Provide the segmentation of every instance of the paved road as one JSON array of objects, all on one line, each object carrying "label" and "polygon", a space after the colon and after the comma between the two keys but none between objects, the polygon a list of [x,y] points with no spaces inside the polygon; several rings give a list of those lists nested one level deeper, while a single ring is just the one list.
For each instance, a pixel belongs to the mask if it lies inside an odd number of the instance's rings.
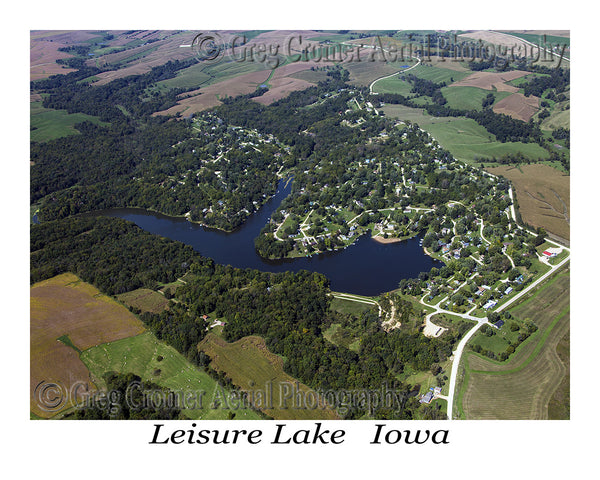
[{"label": "paved road", "polygon": [[[477,319],[471,316],[459,315],[465,318],[476,319],[478,322],[461,340],[453,354],[454,357],[451,371],[449,388],[447,412],[448,412],[448,419],[452,420],[452,415],[455,391],[459,364],[464,348],[470,339],[484,323],[488,323],[486,319]],[[505,309],[538,286],[543,281],[555,273],[570,260],[570,249],[567,248],[547,238],[548,242],[563,248],[568,254],[566,258],[556,265],[547,264],[551,269],[544,274],[530,285],[497,308],[495,311],[499,312]],[[516,225],[514,205],[511,205],[511,214]],[[508,191],[512,201],[513,197],[512,186]],[[531,234],[535,235],[535,233],[525,229]],[[451,312],[446,312],[455,315],[457,315]]]},{"label": "paved road", "polygon": [[417,59],[417,63],[414,65],[406,69],[402,70],[399,71],[389,75],[381,77],[373,81],[369,86],[369,93],[373,95],[373,87],[375,83],[383,79],[392,77],[401,73],[404,73],[416,67],[421,63],[421,59],[418,57],[410,57]]}]

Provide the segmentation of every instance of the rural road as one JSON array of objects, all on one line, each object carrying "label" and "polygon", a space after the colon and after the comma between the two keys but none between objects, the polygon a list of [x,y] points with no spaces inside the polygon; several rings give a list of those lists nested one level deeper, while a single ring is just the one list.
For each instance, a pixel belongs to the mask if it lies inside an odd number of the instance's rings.
[{"label": "rural road", "polygon": [[408,68],[379,78],[373,81],[369,86],[369,93],[373,95],[373,87],[375,83],[386,78],[388,78],[392,77],[401,73],[404,73],[416,67],[421,63],[421,59],[418,57],[410,57],[417,59],[417,63],[414,65]]}]

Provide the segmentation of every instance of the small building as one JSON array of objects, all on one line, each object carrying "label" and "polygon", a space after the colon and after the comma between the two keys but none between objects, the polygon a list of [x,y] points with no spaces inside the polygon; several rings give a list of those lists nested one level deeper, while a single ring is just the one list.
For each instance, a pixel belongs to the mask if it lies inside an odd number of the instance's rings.
[{"label": "small building", "polygon": [[513,290],[513,288],[512,287],[508,287],[504,292],[505,296],[506,295],[510,294]]},{"label": "small building", "polygon": [[420,398],[419,402],[429,404],[433,400],[434,392],[431,390],[430,390]]},{"label": "small building", "polygon": [[497,301],[492,300],[488,300],[484,306],[483,305],[483,309],[488,310],[491,308],[493,308],[497,303]]},{"label": "small building", "polygon": [[549,258],[551,258],[555,257],[562,252],[562,248],[559,248],[551,247],[543,251],[543,255]]}]

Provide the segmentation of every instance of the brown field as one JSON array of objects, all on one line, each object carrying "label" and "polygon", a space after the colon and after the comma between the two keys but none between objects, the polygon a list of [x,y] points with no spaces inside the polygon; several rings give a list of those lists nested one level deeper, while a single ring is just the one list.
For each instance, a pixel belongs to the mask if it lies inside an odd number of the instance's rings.
[{"label": "brown field", "polygon": [[58,51],[58,48],[67,46],[67,44],[56,42],[52,42],[45,40],[32,40],[30,46],[30,81],[42,79],[57,74],[66,74],[75,71],[74,69],[66,68],[54,62],[58,59],[73,57],[70,54]]},{"label": "brown field", "polygon": [[568,311],[570,275],[562,274],[535,297],[511,310],[515,317],[522,319],[531,318],[538,326],[539,330],[522,345],[508,362],[500,364],[473,354],[468,354],[468,383],[461,401],[467,419],[549,419],[549,407],[568,372],[568,366],[562,361],[557,352],[558,347],[569,328],[570,315]]},{"label": "brown field", "polygon": [[411,66],[415,63],[413,59],[411,62],[395,64],[389,64],[377,61],[373,62],[356,62],[344,63],[344,67],[349,71],[349,79],[348,83],[352,85],[363,86],[368,86],[375,80],[379,78],[402,70],[401,66],[406,64]]},{"label": "brown field", "polygon": [[30,365],[31,411],[37,415],[46,418],[55,413],[44,411],[35,399],[36,387],[41,382],[55,382],[68,390],[79,381],[91,384],[89,373],[79,358],[78,351],[57,340],[66,334],[76,349],[82,351],[93,346],[139,334],[144,331],[144,326],[136,317],[125,308],[110,298],[100,293],[95,287],[80,280],[72,273],[65,273],[33,285],[30,290]]},{"label": "brown field", "polygon": [[514,93],[497,102],[492,108],[495,113],[505,114],[519,120],[527,122],[539,109],[539,98],[534,96],[527,97],[520,93]]},{"label": "brown field", "polygon": [[[226,374],[234,384],[251,395],[255,395],[256,406],[275,419],[338,419],[337,413],[333,409],[319,407],[314,409],[294,408],[293,399],[285,400],[287,388],[292,385],[297,385],[295,392],[301,392],[300,397],[310,401],[315,395],[311,389],[284,372],[282,358],[269,351],[262,337],[254,336],[249,336],[232,343],[228,343],[210,332],[199,345],[200,349],[205,352],[212,358],[211,367]],[[259,396],[258,392],[273,392],[265,395],[273,399],[269,403]],[[287,408],[282,408],[283,404],[287,404]]]},{"label": "brown field", "polygon": [[38,80],[56,74],[66,74],[76,70],[68,68],[63,68],[63,66],[55,63],[57,59],[73,57],[69,54],[64,52],[59,52],[58,48],[64,47],[72,44],[85,41],[100,36],[96,33],[85,31],[76,31],[66,30],[60,31],[44,30],[30,31],[30,80]]},{"label": "brown field", "polygon": [[504,83],[527,75],[530,73],[524,71],[514,70],[515,71],[502,72],[498,73],[492,72],[475,72],[460,81],[452,83],[449,87],[458,86],[466,86],[477,87],[486,90],[493,90],[494,88],[499,91],[503,91],[515,93],[519,90],[518,88]]},{"label": "brown field", "polygon": [[176,105],[164,111],[155,113],[154,115],[174,115],[179,112],[186,115],[198,112],[220,105],[219,97],[230,96],[234,97],[238,95],[246,94],[254,92],[258,86],[266,81],[270,74],[270,70],[263,70],[249,73],[204,87],[200,89],[182,94],[182,100]]},{"label": "brown field", "polygon": [[[147,73],[154,67],[162,65],[169,61],[190,59],[194,54],[191,48],[183,48],[179,45],[186,44],[191,44],[196,32],[188,32],[184,33],[167,31],[160,31],[155,35],[162,39],[148,45],[142,45],[138,47],[124,51],[110,54],[99,57],[99,62],[101,66],[112,63],[125,61],[126,66],[117,70],[110,70],[97,75],[99,79],[93,85],[103,85],[115,79],[133,75]],[[95,65],[96,59],[90,59],[87,65]],[[129,62],[127,59],[137,54],[141,56],[137,58],[132,58]],[[144,37],[147,39],[151,37]]]},{"label": "brown field", "polygon": [[168,299],[160,293],[146,288],[142,288],[116,296],[118,300],[128,306],[136,307],[143,311],[155,313],[159,313],[165,310],[168,304]]},{"label": "brown field", "polygon": [[290,77],[301,79],[313,84],[316,84],[321,81],[325,81],[327,77],[326,72],[322,71],[303,70],[292,74],[291,73]]},{"label": "brown field", "polygon": [[181,95],[182,100],[176,105],[167,110],[154,114],[158,115],[173,115],[179,112],[187,115],[208,109],[221,104],[219,98],[227,96],[235,96],[254,92],[258,86],[268,81],[271,89],[263,95],[253,99],[263,105],[268,105],[288,95],[294,91],[305,89],[316,84],[293,76],[301,72],[310,71],[310,67],[320,65],[314,62],[296,62],[276,68],[269,80],[272,70],[266,69],[248,73],[224,80]]},{"label": "brown field", "polygon": [[288,77],[283,78],[277,78],[270,81],[271,89],[260,97],[255,97],[253,100],[264,105],[269,105],[274,102],[289,95],[293,91],[303,90],[314,85],[304,80]]},{"label": "brown field", "polygon": [[570,177],[547,165],[538,164],[515,166],[503,166],[486,169],[491,173],[504,176],[513,183],[520,211],[523,221],[535,227],[543,227],[546,231],[566,240],[570,240]]}]

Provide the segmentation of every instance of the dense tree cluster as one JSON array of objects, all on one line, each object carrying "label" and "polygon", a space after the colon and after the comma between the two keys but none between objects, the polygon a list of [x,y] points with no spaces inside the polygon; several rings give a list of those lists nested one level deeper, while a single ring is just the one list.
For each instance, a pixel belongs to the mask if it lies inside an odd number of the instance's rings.
[{"label": "dense tree cluster", "polygon": [[172,282],[186,273],[192,261],[200,261],[199,255],[189,246],[160,237],[145,232],[135,225],[120,219],[104,217],[92,218],[73,218],[49,222],[31,226],[30,235],[30,274],[32,283],[66,272],[74,273],[84,280],[97,286],[101,291],[113,295],[122,293],[143,287],[150,288],[157,288],[158,284]]},{"label": "dense tree cluster", "polygon": [[103,377],[107,387],[106,392],[99,392],[90,399],[82,401],[82,405],[63,417],[64,419],[87,420],[172,420],[181,419],[181,400],[175,392],[151,382],[144,381],[138,376],[132,373],[123,374],[114,372],[106,372]]},{"label": "dense tree cluster", "polygon": [[566,91],[570,83],[570,69],[566,68],[550,68],[543,66],[536,66],[538,67],[533,67],[534,71],[544,75],[536,76],[526,83],[519,85],[523,88],[525,96],[533,95],[539,97],[548,89],[553,89],[557,95]]}]

